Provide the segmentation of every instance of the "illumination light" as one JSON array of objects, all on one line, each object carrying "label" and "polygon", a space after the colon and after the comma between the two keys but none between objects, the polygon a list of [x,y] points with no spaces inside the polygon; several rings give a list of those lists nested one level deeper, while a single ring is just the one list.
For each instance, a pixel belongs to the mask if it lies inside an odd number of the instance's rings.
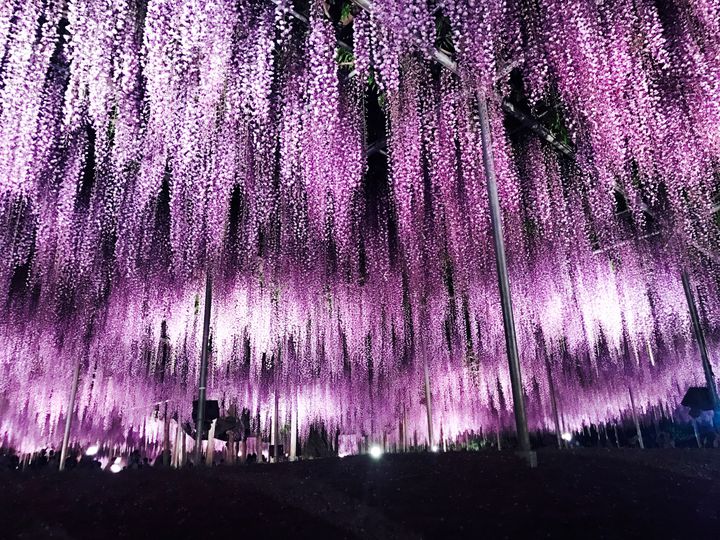
[{"label": "illumination light", "polygon": [[565,432],[563,433],[562,433],[561,437],[564,441],[569,442],[572,440],[572,436],[570,433],[566,432]]},{"label": "illumination light", "polygon": [[113,463],[110,467],[110,471],[113,473],[118,473],[122,471],[121,459],[120,457],[116,457]]},{"label": "illumination light", "polygon": [[90,445],[86,450],[85,455],[88,456],[94,456],[98,453],[99,449],[99,445]]},{"label": "illumination light", "polygon": [[377,445],[374,445],[370,447],[369,452],[370,456],[375,459],[379,459],[383,454],[383,451],[381,447]]}]

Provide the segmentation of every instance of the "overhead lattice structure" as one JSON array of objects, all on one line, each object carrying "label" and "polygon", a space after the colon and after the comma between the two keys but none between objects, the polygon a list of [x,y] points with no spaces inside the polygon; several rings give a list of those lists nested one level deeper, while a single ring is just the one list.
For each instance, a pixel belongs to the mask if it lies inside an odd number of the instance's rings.
[{"label": "overhead lattice structure", "polygon": [[[346,3],[234,0],[7,0],[0,5],[0,340],[0,438],[27,449],[59,440],[77,358],[82,361],[75,436],[80,441],[123,440],[144,430],[155,403],[165,399],[186,419],[197,382],[205,275],[215,278],[208,396],[260,413],[264,423],[276,392],[285,417],[297,403],[302,431],[317,419],[346,433],[391,433],[405,408],[410,426],[424,435],[423,366],[430,372],[434,425],[446,435],[508,423],[510,391],[476,108],[479,95],[487,99],[530,424],[543,427],[551,420],[547,371],[554,377],[567,425],[611,419],[629,405],[629,384],[639,405],[673,405],[689,383],[703,380],[679,274],[688,268],[710,339],[719,328],[716,201],[720,150],[720,7],[715,0],[375,0],[370,13]],[[455,73],[437,66],[438,51],[456,64]]]}]

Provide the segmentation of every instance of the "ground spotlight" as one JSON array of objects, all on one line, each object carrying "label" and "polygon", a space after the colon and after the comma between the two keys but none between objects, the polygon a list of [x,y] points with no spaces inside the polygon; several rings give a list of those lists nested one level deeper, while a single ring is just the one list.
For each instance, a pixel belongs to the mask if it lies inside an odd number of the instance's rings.
[{"label": "ground spotlight", "polygon": [[113,473],[118,473],[122,471],[121,458],[117,457],[114,461],[112,465],[110,467],[110,471]]},{"label": "ground spotlight", "polygon": [[88,456],[94,456],[98,453],[99,449],[99,445],[90,445],[86,450],[85,455]]},{"label": "ground spotlight", "polygon": [[438,452],[439,450],[439,449],[438,445],[432,445],[431,447],[431,451],[434,452]]},{"label": "ground spotlight", "polygon": [[377,445],[374,445],[370,447],[369,452],[370,456],[375,459],[379,459],[383,454],[383,451],[381,447]]},{"label": "ground spotlight", "polygon": [[572,440],[572,436],[571,433],[567,432],[563,432],[565,433],[562,433],[561,437],[564,441],[569,442]]}]

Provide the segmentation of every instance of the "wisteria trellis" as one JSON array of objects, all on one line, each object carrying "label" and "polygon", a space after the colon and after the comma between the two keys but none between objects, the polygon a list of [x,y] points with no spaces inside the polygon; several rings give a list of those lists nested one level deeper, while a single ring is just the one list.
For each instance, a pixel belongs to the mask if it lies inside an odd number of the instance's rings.
[{"label": "wisteria trellis", "polygon": [[[340,24],[353,26],[352,77],[337,59],[336,26],[323,2],[308,2],[309,28],[289,17],[290,1],[209,0],[5,0],[0,7],[0,272],[4,314],[0,323],[0,438],[27,449],[58,440],[76,358],[83,360],[76,435],[80,440],[122,440],[144,429],[154,403],[167,398],[186,417],[195,386],[205,271],[216,276],[209,396],[268,414],[276,391],[285,416],[296,397],[303,431],[317,418],[347,433],[393,432],[404,406],[412,426],[423,435],[422,364],[431,371],[435,429],[448,435],[507,422],[509,387],[474,99],[478,92],[490,97],[491,125],[529,414],[533,425],[550,425],[546,358],[555,374],[563,417],[569,425],[612,418],[628,405],[627,386],[632,385],[639,404],[672,403],[689,383],[703,381],[692,338],[679,269],[689,268],[699,296],[703,321],[712,337],[720,322],[715,256],[719,233],[713,211],[720,153],[720,5],[714,0],[375,0],[372,15],[355,9]],[[511,76],[521,76],[531,108],[552,102],[576,152],[573,160],[560,156],[531,134],[510,132],[500,102],[511,91]],[[368,188],[365,111],[370,83],[383,95],[388,131],[388,190]],[[440,18],[449,23],[459,74],[438,73],[429,57]],[[171,360],[159,353],[161,321],[167,321]]]}]

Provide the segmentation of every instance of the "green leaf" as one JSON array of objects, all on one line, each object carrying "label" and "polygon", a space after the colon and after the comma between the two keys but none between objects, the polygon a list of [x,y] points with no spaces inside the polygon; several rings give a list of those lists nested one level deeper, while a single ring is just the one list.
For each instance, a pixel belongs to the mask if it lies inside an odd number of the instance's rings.
[{"label": "green leaf", "polygon": [[353,5],[352,2],[346,1],[343,5],[341,9],[341,17],[340,15],[341,21],[345,20],[352,16]]}]

